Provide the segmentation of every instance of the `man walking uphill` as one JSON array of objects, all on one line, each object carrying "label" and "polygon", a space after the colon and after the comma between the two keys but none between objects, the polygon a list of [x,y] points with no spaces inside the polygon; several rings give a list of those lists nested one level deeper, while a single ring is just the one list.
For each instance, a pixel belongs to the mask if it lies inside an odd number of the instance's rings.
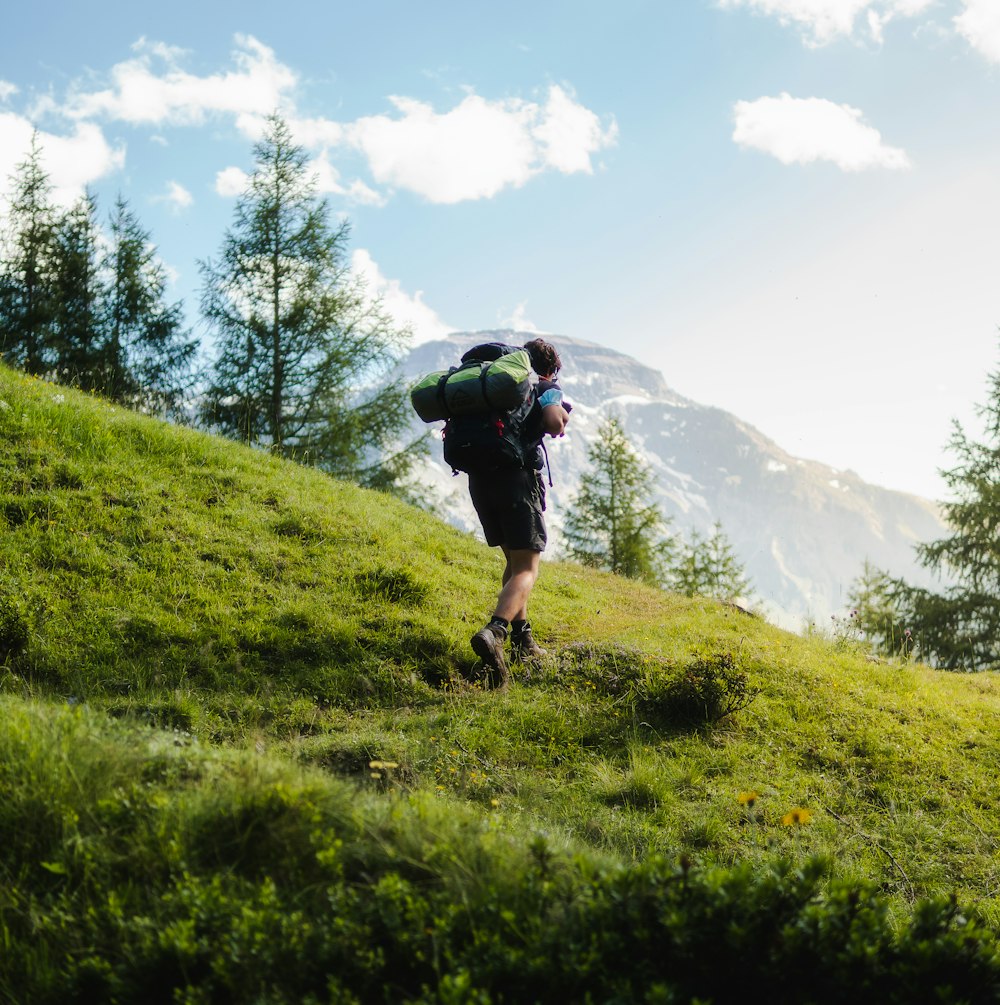
[{"label": "man walking uphill", "polygon": [[527,615],[528,599],[539,574],[540,556],[548,541],[544,519],[545,487],[541,472],[544,464],[542,443],[545,434],[554,437],[563,435],[569,418],[569,408],[556,381],[561,365],[559,356],[552,344],[537,338],[524,346],[539,380],[534,392],[535,399],[521,429],[525,460],[524,466],[504,467],[469,472],[470,495],[482,525],[487,543],[501,548],[506,561],[496,607],[491,621],[471,638],[471,647],[487,668],[490,687],[505,687],[510,679],[503,648],[509,632],[513,659],[523,661],[535,659],[545,654],[533,639]]}]

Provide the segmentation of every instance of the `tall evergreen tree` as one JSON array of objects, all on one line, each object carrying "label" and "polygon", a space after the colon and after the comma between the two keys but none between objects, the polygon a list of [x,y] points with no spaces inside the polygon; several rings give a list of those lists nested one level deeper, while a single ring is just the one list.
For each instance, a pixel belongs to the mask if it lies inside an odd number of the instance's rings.
[{"label": "tall evergreen tree", "polygon": [[224,433],[319,466],[335,474],[374,484],[388,470],[375,456],[384,454],[407,423],[405,389],[387,379],[406,338],[377,303],[370,301],[360,280],[352,275],[347,256],[349,224],[332,225],[328,203],[317,196],[304,149],[294,143],[286,122],[271,115],[263,138],[254,149],[256,165],[216,261],[203,262],[202,310],[218,339],[218,350],[204,404],[204,418]]},{"label": "tall evergreen tree", "polygon": [[96,202],[88,193],[61,217],[56,229],[54,246],[53,283],[55,302],[51,343],[55,353],[54,374],[59,382],[91,391],[102,389],[105,360],[105,350],[102,327],[103,286],[101,278],[98,247],[99,233]]},{"label": "tall evergreen tree", "polygon": [[912,629],[905,623],[907,619],[905,596],[910,590],[900,581],[866,560],[863,565],[862,572],[852,585],[847,598],[851,606],[850,621],[880,653],[895,656],[908,656],[913,648]]},{"label": "tall evergreen tree", "polygon": [[12,179],[12,192],[3,244],[3,259],[0,265],[0,354],[5,362],[33,374],[49,373],[54,361],[51,344],[56,299],[53,288],[53,275],[56,214],[51,201],[51,183],[43,167],[38,136],[34,133],[27,157],[19,165]]},{"label": "tall evergreen tree", "polygon": [[704,536],[696,530],[691,531],[688,539],[681,547],[680,554],[671,566],[666,584],[672,589],[688,596],[703,596],[723,600],[732,600],[749,595],[751,585],[743,567],[718,521],[714,524],[711,534]]},{"label": "tall evergreen tree", "polygon": [[0,353],[5,362],[25,370],[103,394],[126,405],[176,415],[190,382],[197,345],[182,328],[182,305],[165,303],[166,276],[148,236],[122,198],[118,198],[106,236],[98,223],[96,200],[88,193],[64,214],[57,213],[50,200],[51,185],[42,164],[38,137],[33,137],[30,151],[13,178],[13,192],[0,265]]},{"label": "tall evergreen tree", "polygon": [[[977,409],[984,422],[985,439],[976,442],[955,421],[949,446],[958,459],[952,469],[941,472],[952,497],[941,505],[942,517],[952,533],[940,539],[917,547],[917,559],[948,585],[941,593],[916,587],[869,567],[854,587],[851,599],[858,612],[862,630],[882,649],[898,648],[900,635],[914,643],[921,658],[945,669],[983,670],[1000,668],[1000,369],[990,375],[990,393],[986,404]],[[892,647],[885,641],[889,631]]]},{"label": "tall evergreen tree", "polygon": [[628,441],[619,419],[611,416],[602,423],[588,453],[589,469],[582,480],[580,489],[568,509],[563,530],[565,548],[569,557],[584,564],[655,584],[663,581],[674,552],[674,543],[667,533],[668,523],[658,507],[650,501],[653,489],[652,473]]},{"label": "tall evergreen tree", "polygon": [[142,227],[125,200],[119,196],[111,217],[108,245],[104,256],[105,288],[103,323],[105,339],[104,354],[103,393],[114,400],[158,412],[176,415],[192,380],[198,344],[183,327],[182,304],[166,302],[166,274],[147,231]]}]

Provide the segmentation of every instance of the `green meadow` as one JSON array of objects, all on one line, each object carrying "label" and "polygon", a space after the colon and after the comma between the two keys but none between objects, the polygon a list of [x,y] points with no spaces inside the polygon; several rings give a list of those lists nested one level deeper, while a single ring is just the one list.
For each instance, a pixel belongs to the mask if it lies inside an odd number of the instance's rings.
[{"label": "green meadow", "polygon": [[851,638],[794,636],[732,606],[684,598],[569,564],[546,560],[532,600],[532,625],[549,654],[538,667],[515,667],[511,689],[493,693],[476,683],[469,638],[491,612],[501,569],[499,555],[423,510],[216,437],[159,422],[67,389],[0,368],[0,1002],[319,1002],[728,1001],[762,990],[790,1001],[996,1001],[1000,992],[1000,812],[995,804],[1000,751],[1000,688],[995,674],[955,675],[908,663],[876,662]]}]

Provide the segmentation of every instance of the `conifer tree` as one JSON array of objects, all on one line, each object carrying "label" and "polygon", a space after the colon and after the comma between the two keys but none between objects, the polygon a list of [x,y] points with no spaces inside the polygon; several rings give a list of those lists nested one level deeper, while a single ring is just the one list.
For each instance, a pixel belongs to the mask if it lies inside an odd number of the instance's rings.
[{"label": "conifer tree", "polygon": [[197,345],[183,330],[181,304],[165,304],[165,274],[146,233],[120,197],[105,236],[98,222],[96,200],[87,193],[67,211],[59,214],[51,202],[51,184],[44,168],[37,136],[33,136],[30,150],[12,178],[12,193],[0,267],[0,354],[5,362],[28,372],[101,393],[124,404],[176,415],[189,384]]},{"label": "conifer tree", "polygon": [[111,217],[108,246],[104,257],[105,287],[103,325],[105,334],[103,392],[114,400],[175,417],[192,382],[198,344],[183,327],[182,304],[166,302],[166,274],[147,231],[142,227],[125,200],[118,197]]},{"label": "conifer tree", "polygon": [[563,529],[564,545],[569,557],[584,564],[655,584],[663,581],[673,553],[673,543],[667,532],[668,523],[657,506],[650,501],[653,489],[652,473],[628,441],[619,419],[611,416],[600,425],[597,436],[588,451],[589,469],[582,480],[580,489],[568,509]]},{"label": "conifer tree", "polygon": [[732,600],[749,595],[751,585],[744,568],[723,531],[720,522],[716,521],[710,535],[704,536],[696,530],[692,530],[687,541],[682,545],[680,554],[671,566],[666,584],[672,589],[688,596],[703,596],[723,600]]},{"label": "conifer tree", "polygon": [[867,560],[863,564],[862,574],[852,584],[848,597],[851,608],[849,619],[861,634],[867,638],[879,652],[887,655],[909,656],[913,648],[912,628],[907,626],[906,595],[911,591],[907,586]]},{"label": "conifer tree", "polygon": [[955,421],[949,447],[958,459],[952,468],[941,473],[950,492],[950,499],[941,504],[942,516],[951,533],[939,540],[916,547],[918,561],[949,585],[941,592],[911,586],[901,579],[867,568],[864,578],[855,583],[851,599],[859,613],[863,630],[882,650],[890,649],[884,638],[888,625],[893,638],[911,639],[920,657],[944,669],[982,670],[1000,668],[1000,369],[991,374],[989,400],[977,410],[983,420],[985,439],[976,442]]},{"label": "conifer tree", "polygon": [[54,314],[51,344],[55,356],[53,373],[59,382],[92,391],[101,389],[105,364],[105,350],[102,328],[103,291],[99,265],[97,210],[94,198],[88,193],[61,217],[55,232],[53,267]]},{"label": "conifer tree", "polygon": [[388,377],[406,338],[351,272],[347,255],[349,224],[332,225],[328,203],[317,196],[304,149],[294,143],[288,125],[277,115],[269,117],[264,138],[254,147],[255,166],[217,260],[202,263],[202,311],[217,335],[218,347],[203,412],[206,421],[228,435],[319,466],[335,474],[375,484],[388,468],[379,460],[408,422],[404,389]]},{"label": "conifer tree", "polygon": [[34,133],[27,157],[19,165],[12,179],[12,189],[0,268],[0,354],[5,362],[36,375],[48,373],[55,361],[51,346],[55,297],[53,286],[53,274],[56,215],[51,199],[51,184],[42,164],[38,136]]}]

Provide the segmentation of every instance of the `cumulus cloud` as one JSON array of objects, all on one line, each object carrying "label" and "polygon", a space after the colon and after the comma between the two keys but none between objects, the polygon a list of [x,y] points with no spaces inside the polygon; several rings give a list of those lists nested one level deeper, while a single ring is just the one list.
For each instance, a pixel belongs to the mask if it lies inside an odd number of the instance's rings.
[{"label": "cumulus cloud", "polygon": [[[92,123],[77,123],[70,135],[60,136],[37,130],[43,166],[49,175],[53,188],[53,198],[60,205],[69,205],[82,195],[87,185],[123,167],[125,158],[124,148],[110,145],[99,126]],[[26,118],[14,113],[0,113],[0,185],[4,185],[29,153],[32,134],[36,132],[34,125]]]},{"label": "cumulus cloud", "polygon": [[545,165],[567,174],[579,172],[592,173],[591,155],[613,144],[617,136],[617,124],[612,122],[608,129],[604,130],[598,117],[595,113],[577,102],[562,87],[554,86],[549,89],[548,98],[540,121],[532,132],[541,145]]},{"label": "cumulus cloud", "polygon": [[879,131],[863,122],[861,110],[819,98],[797,99],[784,92],[778,97],[766,97],[751,101],[738,101],[734,107],[734,141],[742,147],[756,149],[772,155],[785,164],[830,161],[845,171],[859,171],[871,168],[908,169],[911,165],[905,150],[884,145]]},{"label": "cumulus cloud", "polygon": [[357,179],[345,185],[337,169],[330,163],[328,153],[324,151],[310,164],[318,193],[340,195],[355,203],[380,206],[385,204],[385,197]]},{"label": "cumulus cloud", "polygon": [[276,59],[274,51],[248,35],[237,35],[233,58],[237,69],[200,77],[181,68],[182,51],[157,43],[139,42],[136,57],[113,66],[111,73],[111,86],[97,91],[74,90],[63,109],[72,118],[85,119],[100,117],[136,124],[198,125],[211,114],[223,113],[238,116],[260,116],[287,105],[289,94],[297,82],[296,73]]},{"label": "cumulus cloud", "polygon": [[515,331],[540,335],[551,334],[538,326],[526,316],[526,302],[521,301],[516,307],[512,315],[506,318],[501,319],[499,323],[500,327],[509,328]]},{"label": "cumulus cloud", "polygon": [[1000,63],[1000,5],[994,0],[964,0],[964,12],[954,18],[955,26],[961,35],[980,53],[993,63]]},{"label": "cumulus cloud", "polygon": [[403,290],[399,281],[385,277],[368,251],[359,248],[352,254],[352,271],[364,280],[369,294],[374,298],[380,298],[383,306],[400,326],[409,327],[413,334],[414,344],[442,337],[455,330],[452,326],[447,325],[431,307],[424,303],[422,290],[411,296]]},{"label": "cumulus cloud", "polygon": [[551,87],[545,105],[513,99],[490,101],[471,92],[452,110],[440,114],[429,104],[410,98],[394,96],[391,100],[399,114],[364,117],[345,127],[346,140],[365,154],[377,182],[415,192],[432,202],[447,204],[493,196],[506,187],[519,187],[546,168],[568,173],[592,171],[592,156],[615,142],[616,126],[604,129],[596,115],[555,84]]},{"label": "cumulus cloud", "polygon": [[224,197],[235,197],[241,195],[246,189],[249,182],[249,175],[240,168],[235,166],[230,166],[216,173],[215,188],[216,193]]},{"label": "cumulus cloud", "polygon": [[190,207],[193,203],[193,197],[189,191],[179,183],[175,181],[170,181],[167,186],[167,190],[165,194],[154,198],[154,201],[168,204],[174,212],[179,212]]},{"label": "cumulus cloud", "polygon": [[289,127],[296,142],[312,149],[334,146],[342,142],[344,138],[344,126],[338,122],[322,118],[304,118],[293,115],[287,119]]},{"label": "cumulus cloud", "polygon": [[[596,155],[616,143],[617,127],[613,120],[603,121],[565,86],[550,85],[543,99],[535,101],[516,98],[488,99],[469,90],[457,105],[440,113],[430,104],[412,97],[391,97],[394,111],[345,122],[299,114],[296,105],[297,73],[278,59],[274,51],[250,35],[237,35],[230,67],[201,75],[190,70],[191,53],[144,37],[135,44],[130,58],[113,66],[104,81],[96,85],[92,78],[72,86],[63,101],[50,94],[35,99],[34,116],[61,116],[84,130],[98,122],[150,127],[153,141],[162,142],[164,127],[197,127],[225,117],[248,139],[258,142],[265,134],[268,115],[276,110],[284,117],[295,141],[311,152],[318,191],[365,205],[383,205],[391,190],[409,190],[436,204],[492,197],[504,189],[520,187],[542,172],[593,173]],[[216,192],[229,197],[242,191],[247,176],[233,167],[216,174]],[[364,178],[344,179],[334,164],[339,153],[355,158],[359,152],[368,163]],[[6,94],[0,81],[0,101]]]},{"label": "cumulus cloud", "polygon": [[898,17],[913,17],[930,7],[935,0],[717,0],[723,9],[747,8],[761,14],[776,17],[781,24],[798,26],[803,32],[806,43],[812,46],[821,46],[839,38],[864,33],[865,29],[874,41],[881,43],[884,26],[891,20]]}]

